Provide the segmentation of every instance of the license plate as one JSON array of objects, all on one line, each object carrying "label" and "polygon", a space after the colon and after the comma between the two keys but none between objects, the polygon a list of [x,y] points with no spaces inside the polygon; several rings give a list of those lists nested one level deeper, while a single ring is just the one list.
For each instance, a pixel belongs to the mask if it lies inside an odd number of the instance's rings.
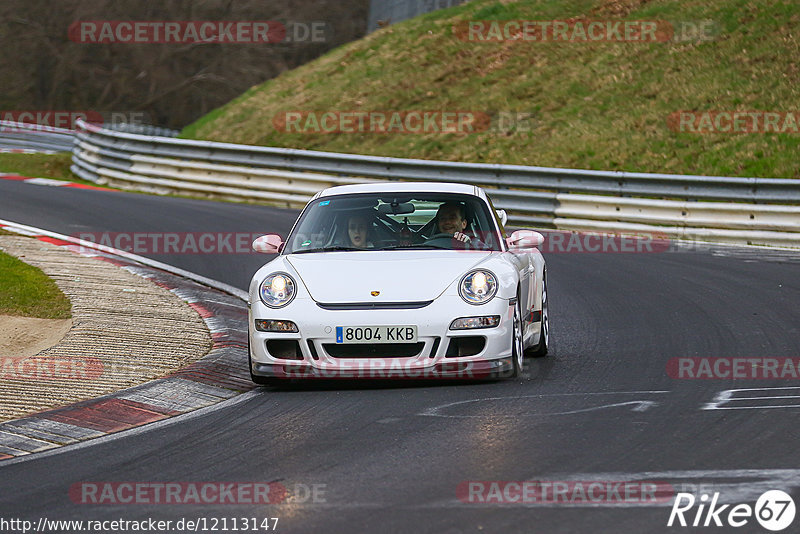
[{"label": "license plate", "polygon": [[417,342],[417,327],[413,325],[407,325],[403,326],[357,326],[349,327],[336,326],[336,344],[355,344],[400,343],[413,343]]}]

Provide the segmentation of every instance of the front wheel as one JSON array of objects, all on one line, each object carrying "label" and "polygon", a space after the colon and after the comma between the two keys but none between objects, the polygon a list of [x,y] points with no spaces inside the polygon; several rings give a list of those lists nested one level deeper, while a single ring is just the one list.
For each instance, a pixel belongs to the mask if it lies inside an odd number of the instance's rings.
[{"label": "front wheel", "polygon": [[519,378],[522,374],[524,353],[522,329],[522,322],[519,297],[515,303],[512,325],[512,356],[513,366],[511,378]]},{"label": "front wheel", "polygon": [[542,301],[539,342],[536,346],[531,348],[529,354],[534,357],[542,357],[547,355],[549,343],[549,316],[547,290],[547,273],[545,269],[542,276]]}]

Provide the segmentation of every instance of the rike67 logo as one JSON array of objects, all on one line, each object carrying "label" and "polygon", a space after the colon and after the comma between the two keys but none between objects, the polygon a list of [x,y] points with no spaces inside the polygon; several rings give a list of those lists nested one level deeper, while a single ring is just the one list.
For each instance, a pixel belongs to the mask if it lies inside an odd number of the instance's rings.
[{"label": "rike67 logo", "polygon": [[795,504],[791,496],[780,490],[771,490],[762,494],[757,500],[754,507],[748,504],[717,504],[721,493],[715,492],[709,503],[709,495],[703,493],[698,500],[692,493],[678,493],[672,507],[667,526],[695,527],[726,526],[737,528],[750,524],[753,518],[764,528],[770,531],[782,531],[792,524],[796,511]]}]

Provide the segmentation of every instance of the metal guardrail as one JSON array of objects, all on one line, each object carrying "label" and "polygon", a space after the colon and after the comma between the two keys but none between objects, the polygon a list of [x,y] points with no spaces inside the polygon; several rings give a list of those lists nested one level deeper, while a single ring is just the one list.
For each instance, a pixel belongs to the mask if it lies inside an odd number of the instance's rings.
[{"label": "metal guardrail", "polygon": [[[0,121],[0,152],[13,152],[44,153],[67,152],[72,151],[77,131],[73,130],[31,123],[8,121]],[[123,123],[104,124],[103,128],[111,130],[152,136],[175,137],[180,133],[176,130],[169,129],[155,126]]]},{"label": "metal guardrail", "polygon": [[104,124],[103,128],[115,131],[131,133],[151,136],[172,137],[177,137],[181,133],[177,130],[151,125],[145,124],[126,123],[118,122],[120,123],[108,124]]},{"label": "metal guardrail", "polygon": [[27,123],[22,123],[10,121],[0,121],[0,152],[29,152],[52,153],[72,150],[75,131],[70,130]]},{"label": "metal guardrail", "polygon": [[84,179],[130,189],[167,193],[171,192],[226,199],[263,201],[299,209],[316,191],[334,185],[382,180],[459,182],[481,186],[488,191],[498,209],[507,210],[511,224],[556,228],[617,232],[660,232],[675,237],[759,244],[800,246],[800,180],[764,178],[715,177],[581,170],[511,165],[450,162],[358,155],[180,139],[111,130],[79,121],[73,152],[73,172]]}]

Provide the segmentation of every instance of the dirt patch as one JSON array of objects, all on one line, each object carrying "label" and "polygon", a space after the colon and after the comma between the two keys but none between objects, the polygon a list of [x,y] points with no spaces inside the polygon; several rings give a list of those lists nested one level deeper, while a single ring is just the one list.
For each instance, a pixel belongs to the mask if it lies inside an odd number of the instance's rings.
[{"label": "dirt patch", "polygon": [[72,319],[46,319],[0,315],[0,358],[26,358],[37,354],[57,344],[66,334],[72,326]]}]

